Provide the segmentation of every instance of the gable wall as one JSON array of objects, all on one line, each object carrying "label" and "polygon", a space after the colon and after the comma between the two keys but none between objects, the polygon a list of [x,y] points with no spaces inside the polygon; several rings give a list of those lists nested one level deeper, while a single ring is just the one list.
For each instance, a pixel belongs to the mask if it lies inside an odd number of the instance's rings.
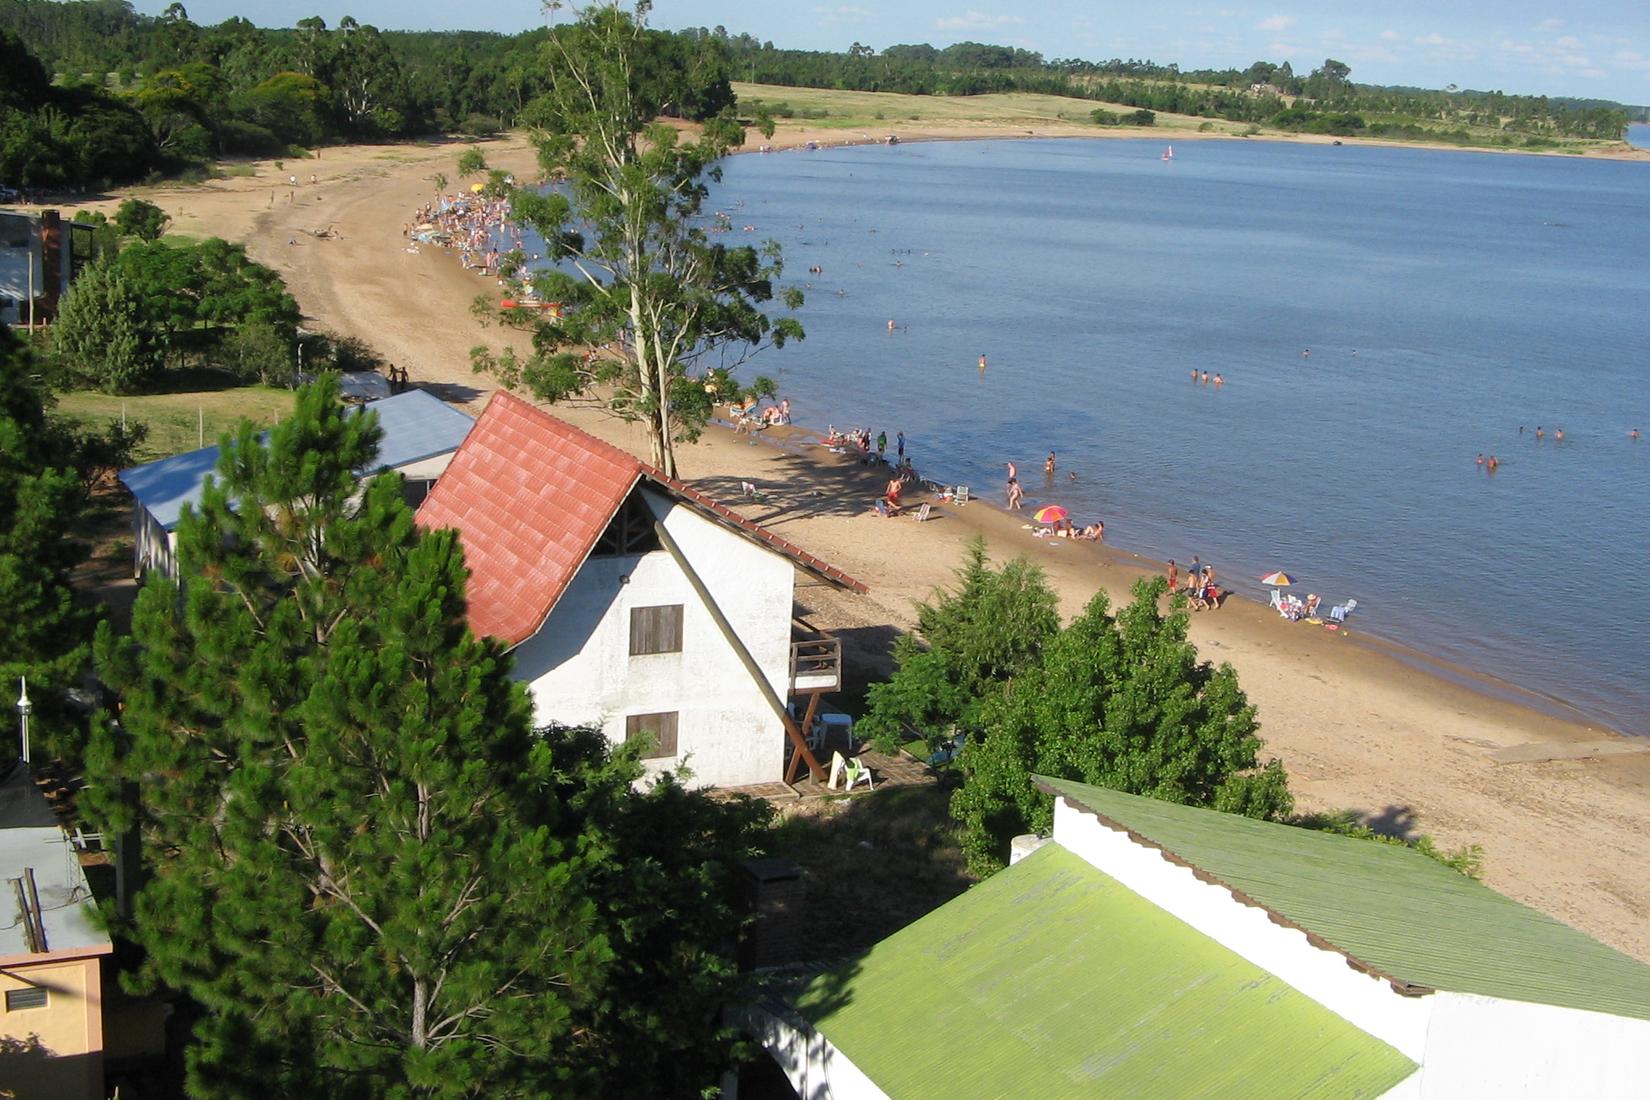
[{"label": "gable wall", "polygon": [[1460,1100],[1525,1097],[1643,1098],[1650,1084],[1650,1021],[1547,1005],[1532,1004],[1469,994],[1441,992],[1429,998],[1435,1002],[1417,1096],[1435,1100]]},{"label": "gable wall", "polygon": [[[669,554],[663,550],[639,556],[588,559],[537,634],[516,649],[516,677],[528,683],[539,721],[600,724],[612,742],[624,741],[627,714],[678,712],[678,757],[651,762],[655,768],[687,763],[695,784],[737,785],[778,780],[783,766],[783,727]],[[791,562],[649,491],[642,492],[689,560],[782,701],[787,693],[794,570]],[[681,653],[629,656],[630,609],[665,604],[683,605],[683,644]]]}]

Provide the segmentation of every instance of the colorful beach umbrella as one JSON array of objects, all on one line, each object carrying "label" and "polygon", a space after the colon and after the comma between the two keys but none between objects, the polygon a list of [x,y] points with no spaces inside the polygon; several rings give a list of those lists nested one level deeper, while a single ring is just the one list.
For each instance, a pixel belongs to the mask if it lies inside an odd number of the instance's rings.
[{"label": "colorful beach umbrella", "polygon": [[1279,586],[1289,586],[1295,583],[1294,578],[1290,575],[1281,571],[1276,571],[1261,578],[1261,583],[1268,585]]},{"label": "colorful beach umbrella", "polygon": [[1056,505],[1047,505],[1037,510],[1033,517],[1037,522],[1046,523],[1057,523],[1068,519],[1068,512],[1066,508]]}]

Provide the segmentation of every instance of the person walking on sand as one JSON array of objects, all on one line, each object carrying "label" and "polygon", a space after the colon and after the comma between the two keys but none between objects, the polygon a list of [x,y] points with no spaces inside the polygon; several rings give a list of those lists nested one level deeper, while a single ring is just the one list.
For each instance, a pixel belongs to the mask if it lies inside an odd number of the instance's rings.
[{"label": "person walking on sand", "polygon": [[1016,479],[1010,478],[1007,489],[1007,507],[1011,510],[1018,510],[1022,509],[1023,490]]},{"label": "person walking on sand", "polygon": [[887,436],[885,431],[880,431],[876,439],[877,455],[879,461],[884,461],[887,443]]},{"label": "person walking on sand", "polygon": [[1178,579],[1178,566],[1174,560],[1170,559],[1167,564],[1168,589],[1171,594],[1176,590]]}]

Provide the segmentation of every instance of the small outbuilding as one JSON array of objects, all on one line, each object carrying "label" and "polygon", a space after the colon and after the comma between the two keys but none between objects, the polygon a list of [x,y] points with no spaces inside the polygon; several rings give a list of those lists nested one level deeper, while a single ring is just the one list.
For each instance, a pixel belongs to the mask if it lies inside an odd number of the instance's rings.
[{"label": "small outbuilding", "polygon": [[103,962],[112,952],[112,942],[92,914],[94,899],[76,850],[34,782],[27,762],[17,761],[0,780],[0,875],[7,880],[0,892],[0,1045],[0,1092],[7,1096],[100,1100],[104,1097],[104,1053]]},{"label": "small outbuilding", "polygon": [[764,1043],[799,1095],[814,1100],[947,1100],[955,1096],[1187,1096],[1461,1098],[1545,1097],[1638,1098],[1650,1080],[1650,967],[1410,849],[1172,804],[1073,782],[1044,779],[1039,786],[1055,798],[1054,838],[968,892],[846,963],[784,985],[747,1011],[746,1027]]},{"label": "small outbuilding", "polygon": [[696,784],[731,786],[775,782],[784,777],[787,741],[794,761],[823,776],[786,704],[804,701],[810,719],[819,696],[842,686],[839,641],[795,621],[793,602],[797,576],[840,589],[865,592],[860,582],[650,465],[505,392],[496,393],[418,514],[420,526],[458,530],[470,573],[467,613],[475,634],[497,638],[513,651],[515,676],[528,684],[539,722],[600,726],[614,743],[645,738],[651,767],[689,770]]},{"label": "small outbuilding", "polygon": [[[475,423],[471,417],[425,391],[415,389],[356,407],[375,411],[383,434],[375,467],[360,472],[362,479],[390,469],[403,475],[409,500],[415,506],[421,503]],[[118,477],[133,494],[134,574],[140,577],[153,570],[176,578],[176,529],[186,505],[199,507],[207,477],[216,472],[221,450],[215,445],[123,470]]]}]

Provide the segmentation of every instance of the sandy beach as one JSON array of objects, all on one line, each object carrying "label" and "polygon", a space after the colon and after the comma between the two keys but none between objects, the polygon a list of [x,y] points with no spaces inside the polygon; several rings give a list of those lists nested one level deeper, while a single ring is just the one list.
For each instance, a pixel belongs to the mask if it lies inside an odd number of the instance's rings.
[{"label": "sandy beach", "polygon": [[[1445,848],[1476,842],[1486,850],[1486,883],[1644,960],[1650,956],[1650,746],[1516,702],[1516,690],[1436,672],[1419,656],[1362,636],[1355,621],[1342,635],[1283,620],[1261,605],[1233,598],[1221,610],[1193,615],[1192,636],[1207,659],[1232,662],[1260,713],[1267,754],[1284,760],[1301,810],[1355,809],[1383,830],[1430,834]],[[492,383],[469,370],[471,347],[527,343],[522,335],[480,325],[469,310],[475,296],[499,289],[438,248],[410,249],[402,231],[416,207],[434,196],[433,175],[452,175],[464,144],[327,148],[317,160],[254,165],[256,173],[193,186],[138,189],[86,205],[110,207],[126,194],[141,194],[170,212],[177,232],[244,241],[253,257],[281,271],[313,326],[362,337],[418,382],[476,412]],[[718,430],[678,454],[686,478],[729,501],[743,479],[762,485],[769,502],[740,509],[869,584],[871,595],[856,598],[805,586],[798,595],[818,619],[865,653],[883,650],[894,630],[911,627],[914,602],[948,580],[968,539],[983,534],[996,558],[1027,554],[1046,569],[1070,616],[1100,587],[1123,599],[1134,578],[1163,567],[1118,549],[1032,538],[1020,518],[998,509],[1001,485],[973,487],[983,501],[960,508],[936,506],[932,523],[877,518],[869,507],[881,484],[873,473],[830,454],[797,429],[756,439]],[[562,407],[556,413],[610,440],[645,453],[642,435],[593,411]],[[531,179],[535,160],[523,139],[482,143],[490,164]],[[902,140],[1029,136],[972,125],[900,132]],[[856,135],[793,129],[775,135],[778,148],[812,139],[838,144]],[[883,410],[866,409],[867,424],[887,419]]]}]

